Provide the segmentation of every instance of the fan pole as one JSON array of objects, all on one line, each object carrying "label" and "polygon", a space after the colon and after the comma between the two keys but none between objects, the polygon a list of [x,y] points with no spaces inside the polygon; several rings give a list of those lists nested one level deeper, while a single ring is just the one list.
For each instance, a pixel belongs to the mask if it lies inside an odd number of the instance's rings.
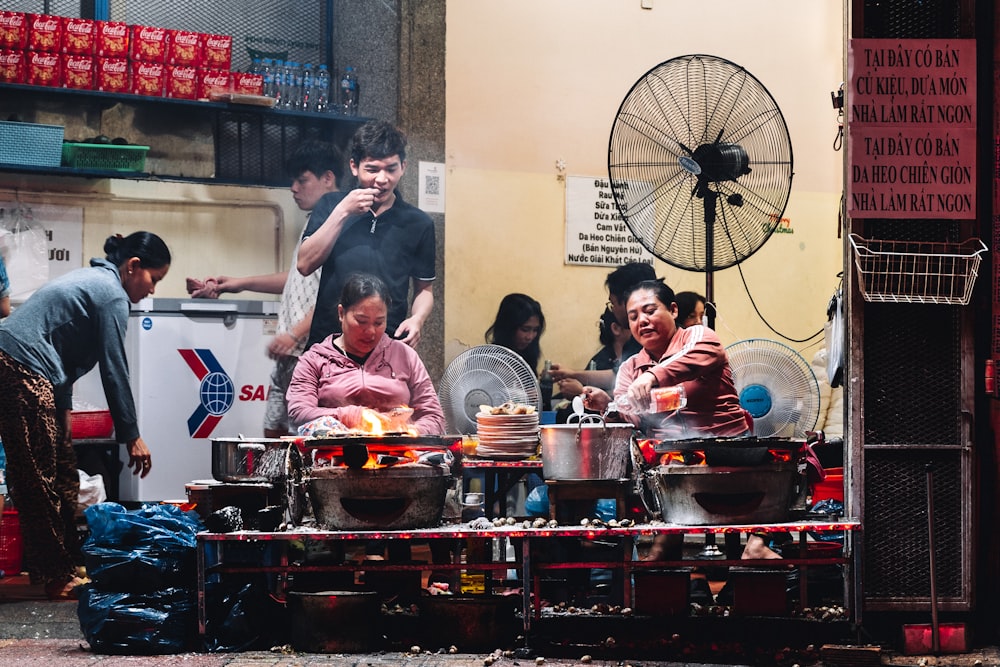
[{"label": "fan pole", "polygon": [[714,285],[714,279],[712,270],[714,258],[714,237],[713,230],[716,217],[717,200],[719,195],[703,182],[699,188],[699,193],[704,202],[705,237],[706,257],[706,281],[705,294],[706,304],[712,304],[713,308],[706,307],[709,328],[715,330]]}]

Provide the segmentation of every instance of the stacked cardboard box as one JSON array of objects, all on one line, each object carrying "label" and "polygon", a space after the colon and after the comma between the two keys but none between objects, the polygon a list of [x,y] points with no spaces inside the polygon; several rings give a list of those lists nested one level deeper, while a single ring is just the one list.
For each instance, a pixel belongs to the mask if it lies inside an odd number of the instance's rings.
[{"label": "stacked cardboard box", "polygon": [[215,92],[232,92],[255,95],[263,93],[262,76],[231,72],[232,40],[231,35],[211,34],[107,21],[8,11],[0,11],[0,82],[188,99],[207,99]]}]

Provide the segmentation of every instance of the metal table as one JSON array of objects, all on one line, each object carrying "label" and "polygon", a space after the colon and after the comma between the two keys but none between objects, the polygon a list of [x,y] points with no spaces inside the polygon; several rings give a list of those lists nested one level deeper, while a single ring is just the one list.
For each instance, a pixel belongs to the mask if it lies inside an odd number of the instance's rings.
[{"label": "metal table", "polygon": [[[204,637],[206,616],[205,586],[210,577],[223,577],[228,574],[274,573],[283,584],[289,575],[297,572],[414,571],[434,570],[445,571],[468,570],[490,572],[517,568],[522,586],[522,613],[525,633],[529,632],[533,620],[540,617],[540,597],[531,593],[537,590],[542,573],[553,570],[602,568],[623,570],[624,578],[623,606],[631,606],[632,600],[631,572],[654,568],[704,566],[708,567],[739,566],[762,568],[780,568],[797,567],[800,571],[800,605],[807,605],[806,570],[811,566],[839,564],[849,569],[845,578],[845,603],[852,614],[856,601],[849,599],[852,590],[849,585],[856,565],[852,538],[861,525],[857,519],[805,521],[757,525],[686,526],[653,522],[625,528],[591,528],[579,526],[561,526],[554,528],[526,528],[521,525],[475,530],[467,524],[446,525],[437,528],[406,531],[318,531],[303,529],[287,532],[268,532],[200,533],[197,537],[197,570],[199,631]],[[402,564],[362,562],[312,566],[289,562],[287,545],[296,540],[359,542],[370,540],[472,540],[486,538],[511,538],[523,540],[519,563],[492,562],[488,555],[483,561],[445,564]],[[630,557],[636,537],[666,534],[705,535],[789,532],[798,534],[800,542],[805,543],[807,534],[819,531],[844,531],[844,555],[830,558],[792,558],[777,560],[741,560],[687,559],[676,561],[635,561]],[[621,560],[592,562],[533,563],[533,547],[553,538],[622,539],[624,556]],[[238,544],[267,544],[277,547],[268,562],[232,565],[226,563],[226,547]]]}]

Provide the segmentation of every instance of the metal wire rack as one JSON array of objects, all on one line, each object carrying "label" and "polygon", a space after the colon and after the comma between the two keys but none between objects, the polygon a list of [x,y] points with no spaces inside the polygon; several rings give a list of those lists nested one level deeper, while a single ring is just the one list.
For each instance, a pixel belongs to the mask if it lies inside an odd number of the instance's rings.
[{"label": "metal wire rack", "polygon": [[856,234],[849,234],[860,279],[860,288],[865,301],[876,302],[964,305],[969,303],[983,252],[988,251],[986,246],[980,239],[971,239],[958,243],[864,239]]}]

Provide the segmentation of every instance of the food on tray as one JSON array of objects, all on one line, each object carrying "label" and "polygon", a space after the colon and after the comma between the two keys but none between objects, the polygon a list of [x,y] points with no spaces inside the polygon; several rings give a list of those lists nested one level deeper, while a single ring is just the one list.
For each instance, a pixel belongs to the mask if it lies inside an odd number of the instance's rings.
[{"label": "food on tray", "polygon": [[536,411],[536,407],[508,401],[501,405],[496,407],[484,404],[479,406],[481,414],[494,415],[513,415],[534,414]]}]

